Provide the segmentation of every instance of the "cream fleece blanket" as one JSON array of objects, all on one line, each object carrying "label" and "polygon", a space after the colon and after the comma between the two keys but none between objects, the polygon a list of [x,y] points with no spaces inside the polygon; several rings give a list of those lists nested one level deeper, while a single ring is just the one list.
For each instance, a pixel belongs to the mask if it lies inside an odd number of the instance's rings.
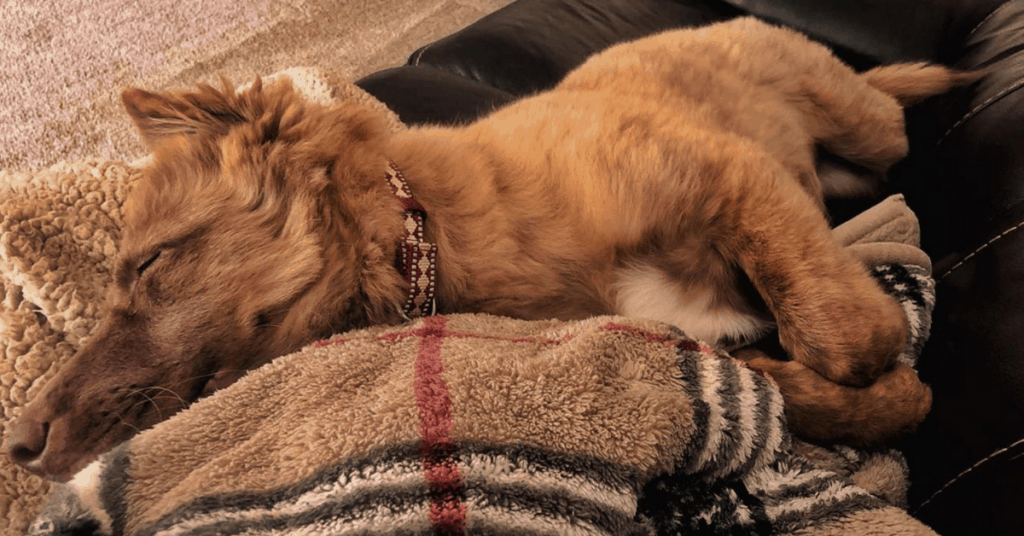
[{"label": "cream fleece blanket", "polygon": [[[358,521],[400,532],[429,532],[437,528],[525,533],[660,533],[693,528],[805,533],[931,533],[900,510],[907,486],[905,467],[897,454],[820,449],[791,440],[785,430],[778,393],[772,383],[667,326],[639,320],[600,318],[578,323],[526,322],[483,316],[438,317],[400,328],[378,328],[326,341],[276,361],[105,456],[60,490],[34,528],[38,534],[57,534],[73,526],[123,533],[220,533],[249,529],[285,533],[315,533],[328,527],[359,527]],[[0,395],[4,426],[94,328],[120,231],[120,207],[139,170],[122,162],[91,160],[31,174],[0,173],[0,310],[1,328]],[[933,298],[929,259],[917,248],[917,221],[899,198],[892,198],[836,230],[902,303],[911,321],[911,341],[903,359],[912,364],[927,335]],[[0,460],[0,522],[9,534],[19,534],[39,512],[52,486]],[[346,98],[391,113],[353,86],[335,83],[314,70],[287,73],[311,99]]]}]

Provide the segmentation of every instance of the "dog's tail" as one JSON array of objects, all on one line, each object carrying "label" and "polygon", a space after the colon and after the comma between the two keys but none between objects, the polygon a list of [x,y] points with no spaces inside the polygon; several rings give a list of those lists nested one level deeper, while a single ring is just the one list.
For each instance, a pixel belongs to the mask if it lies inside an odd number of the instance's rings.
[{"label": "dog's tail", "polygon": [[752,368],[768,373],[778,385],[783,396],[788,426],[800,438],[816,442],[837,443],[861,447],[879,446],[894,438],[911,431],[924,420],[931,407],[932,399],[931,389],[920,381],[916,372],[907,365],[899,363],[870,386],[862,388],[852,387],[833,383],[798,362],[775,360],[758,349],[747,348],[733,353],[736,358],[746,361]]},{"label": "dog's tail", "polygon": [[987,71],[960,71],[939,65],[926,63],[903,63],[880,66],[867,71],[862,75],[869,85],[893,97],[903,106],[915,104],[931,96],[943,93],[955,87],[976,81],[985,75]]}]

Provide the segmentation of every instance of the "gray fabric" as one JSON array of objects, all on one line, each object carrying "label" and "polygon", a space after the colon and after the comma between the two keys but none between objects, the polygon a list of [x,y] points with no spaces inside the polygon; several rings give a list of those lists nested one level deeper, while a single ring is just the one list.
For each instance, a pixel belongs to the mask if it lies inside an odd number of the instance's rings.
[{"label": "gray fabric", "polygon": [[893,195],[834,229],[835,237],[870,267],[887,264],[900,264],[910,269],[919,268],[922,273],[930,276],[932,267],[930,258],[920,249],[920,231],[917,218],[906,204],[902,195]]}]

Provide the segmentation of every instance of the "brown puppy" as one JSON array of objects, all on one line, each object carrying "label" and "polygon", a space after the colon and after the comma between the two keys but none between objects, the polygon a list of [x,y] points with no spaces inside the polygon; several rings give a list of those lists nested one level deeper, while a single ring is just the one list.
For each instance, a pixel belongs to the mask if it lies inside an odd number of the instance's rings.
[{"label": "brown puppy", "polygon": [[[936,65],[885,67],[859,76],[821,47],[792,32],[743,19],[699,29],[670,32],[611,48],[587,61],[554,89],[508,106],[465,128],[415,128],[391,138],[378,117],[357,107],[307,104],[285,83],[237,92],[203,86],[192,92],[157,94],[128,89],[123,102],[153,151],[154,160],[128,202],[123,242],[104,322],[94,336],[12,425],[7,447],[14,459],[38,472],[65,478],[94,456],[253,368],[329,334],[374,324],[399,322],[408,286],[394,264],[404,232],[403,207],[383,179],[387,160],[396,162],[428,216],[424,238],[437,246],[437,302],[442,312],[485,312],[524,318],[576,318],[613,313],[661,319],[712,343],[734,348],[776,326],[785,351],[811,375],[779,375],[784,393],[816,392],[815,384],[866,386],[894,366],[908,330],[902,310],[834,240],[821,209],[823,187],[815,173],[815,144],[871,170],[884,171],[908,152],[900,100],[943,91],[959,79]],[[814,427],[831,427],[815,402]]]}]

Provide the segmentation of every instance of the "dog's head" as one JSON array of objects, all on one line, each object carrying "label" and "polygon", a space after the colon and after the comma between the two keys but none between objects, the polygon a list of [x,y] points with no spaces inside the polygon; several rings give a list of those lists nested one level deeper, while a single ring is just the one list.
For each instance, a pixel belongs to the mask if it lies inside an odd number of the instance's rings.
[{"label": "dog's head", "polygon": [[174,413],[208,392],[231,383],[248,371],[323,336],[374,323],[396,321],[403,281],[393,265],[396,244],[402,233],[400,207],[384,185],[384,124],[374,113],[350,106],[321,107],[304,102],[287,83],[235,92],[226,81],[223,91],[205,85],[188,93],[155,94],[129,88],[122,96],[126,108],[153,152],[153,160],[127,200],[121,251],[115,262],[106,312],[98,330],[11,425],[6,448],[14,460],[37,472],[66,478],[98,454]]}]

